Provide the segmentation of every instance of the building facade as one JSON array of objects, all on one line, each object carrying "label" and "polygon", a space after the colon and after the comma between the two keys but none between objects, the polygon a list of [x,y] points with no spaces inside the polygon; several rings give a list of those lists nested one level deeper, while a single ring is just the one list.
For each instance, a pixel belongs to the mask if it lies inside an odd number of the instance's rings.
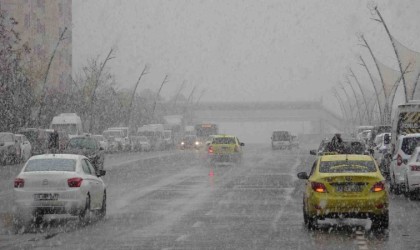
[{"label": "building facade", "polygon": [[64,39],[61,40],[53,59],[48,76],[46,88],[51,92],[58,91],[65,91],[71,85],[72,59],[72,0],[0,0],[0,9],[6,11],[6,15],[15,19],[18,23],[16,27],[17,31],[20,35],[22,42],[27,44],[31,50],[27,58],[27,68],[36,84],[35,89],[40,89],[47,69],[47,66],[63,30],[67,28],[64,34]]}]

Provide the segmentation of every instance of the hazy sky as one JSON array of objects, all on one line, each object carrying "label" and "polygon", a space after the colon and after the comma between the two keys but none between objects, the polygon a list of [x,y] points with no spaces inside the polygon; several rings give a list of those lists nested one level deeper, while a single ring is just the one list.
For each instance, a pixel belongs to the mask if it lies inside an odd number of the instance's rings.
[{"label": "hazy sky", "polygon": [[[74,73],[80,70],[88,58],[100,55],[104,58],[112,45],[117,48],[116,58],[109,63],[110,70],[114,73],[121,88],[132,88],[145,64],[151,64],[150,73],[144,77],[139,90],[147,88],[157,90],[165,74],[169,74],[169,81],[161,93],[164,97],[171,97],[184,79],[189,82],[185,92],[190,92],[194,83],[207,90],[202,101],[267,101],[318,100],[323,96],[326,103],[334,103],[330,93],[330,88],[343,78],[347,66],[351,66],[367,88],[371,88],[364,70],[357,64],[356,56],[361,53],[368,62],[372,61],[366,49],[358,45],[357,32],[364,33],[380,60],[397,69],[391,45],[381,24],[373,20],[366,0],[229,0],[167,0],[129,1],[97,0],[73,0],[73,67]],[[393,35],[410,48],[420,51],[420,0],[385,0],[376,1]]]}]

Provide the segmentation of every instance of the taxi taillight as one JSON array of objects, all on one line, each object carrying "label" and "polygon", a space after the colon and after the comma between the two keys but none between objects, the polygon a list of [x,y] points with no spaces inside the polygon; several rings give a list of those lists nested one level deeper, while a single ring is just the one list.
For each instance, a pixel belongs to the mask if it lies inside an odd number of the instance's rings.
[{"label": "taxi taillight", "polygon": [[374,192],[379,192],[385,190],[385,183],[382,181],[376,183],[372,186],[371,191]]},{"label": "taxi taillight", "polygon": [[327,191],[326,186],[322,183],[315,182],[311,182],[312,189],[316,192],[321,193],[326,193]]},{"label": "taxi taillight", "polygon": [[213,148],[214,147],[210,146],[208,148],[208,153],[211,154],[214,152]]}]

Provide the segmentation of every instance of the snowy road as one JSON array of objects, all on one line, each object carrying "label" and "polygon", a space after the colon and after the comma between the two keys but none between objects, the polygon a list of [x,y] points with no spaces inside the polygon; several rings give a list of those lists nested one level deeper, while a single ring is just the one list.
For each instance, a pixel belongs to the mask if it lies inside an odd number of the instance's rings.
[{"label": "snowy road", "polygon": [[420,230],[420,222],[415,218],[420,218],[420,201],[409,201],[402,196],[391,196],[390,215],[390,230],[382,233],[370,231],[370,223],[363,220],[344,220],[331,226],[328,221],[322,224],[319,230],[311,231],[304,228],[302,214],[302,193],[304,182],[295,178],[298,171],[308,171],[314,159],[307,151],[273,151],[267,145],[246,145],[244,152],[244,160],[241,166],[208,166],[204,163],[202,153],[193,151],[185,152],[179,151],[138,154],[125,154],[108,155],[106,161],[107,175],[103,178],[107,184],[108,202],[108,213],[105,221],[96,221],[87,226],[81,227],[75,218],[59,216],[48,217],[42,225],[34,231],[18,235],[10,234],[11,186],[13,178],[19,166],[6,166],[1,169],[0,182],[1,216],[0,249],[419,249],[420,239],[417,234]]}]

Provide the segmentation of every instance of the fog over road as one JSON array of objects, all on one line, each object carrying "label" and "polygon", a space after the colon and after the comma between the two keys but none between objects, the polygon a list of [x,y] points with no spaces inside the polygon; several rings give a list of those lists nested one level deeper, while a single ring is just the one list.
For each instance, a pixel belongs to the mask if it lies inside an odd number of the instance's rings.
[{"label": "fog over road", "polygon": [[2,166],[0,183],[1,212],[0,249],[6,249],[417,249],[420,245],[420,240],[416,233],[420,228],[420,224],[417,219],[420,215],[420,201],[408,201],[402,196],[391,195],[390,203],[390,229],[384,232],[375,232],[370,230],[370,222],[363,220],[329,220],[322,222],[319,229],[312,231],[306,229],[303,223],[302,208],[302,193],[305,183],[295,177],[298,171],[309,171],[314,159],[307,150],[281,151],[274,151],[267,145],[247,145],[244,149],[244,159],[241,166],[209,166],[204,163],[204,153],[200,151],[183,151],[155,152],[138,154],[124,153],[107,156],[105,168],[107,173],[104,179],[107,184],[108,208],[106,219],[102,221],[95,221],[86,226],[80,226],[76,218],[61,216],[49,216],[39,228],[22,234],[12,235],[8,216],[11,212],[12,195],[11,190],[12,181],[20,166]]}]

